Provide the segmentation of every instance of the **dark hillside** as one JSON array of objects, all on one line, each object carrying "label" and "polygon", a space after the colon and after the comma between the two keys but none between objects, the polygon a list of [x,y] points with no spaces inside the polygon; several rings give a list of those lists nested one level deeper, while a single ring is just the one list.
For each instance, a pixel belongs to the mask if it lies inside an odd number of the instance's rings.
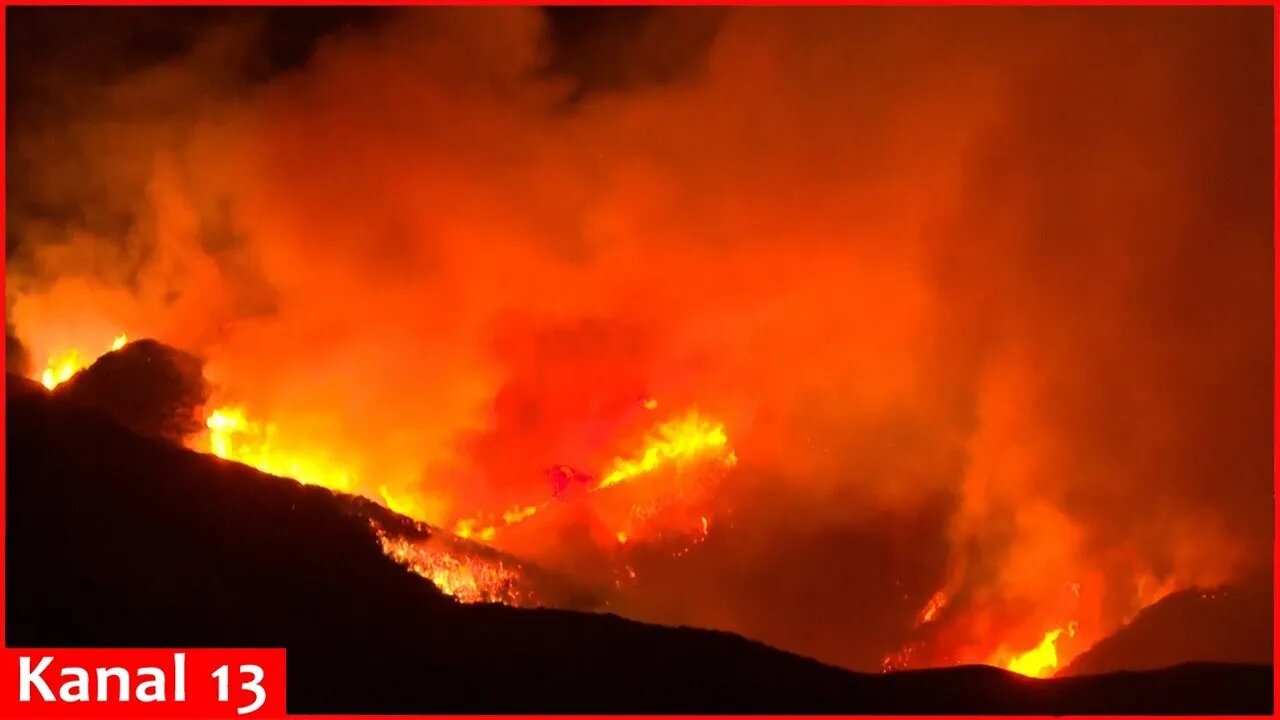
[{"label": "dark hillside", "polygon": [[1167,667],[1189,656],[1205,661],[1244,663],[1267,663],[1273,656],[1272,637],[1256,632],[1256,618],[1265,617],[1273,611],[1272,592],[1267,579],[1256,579],[1238,585],[1211,589],[1194,589],[1173,594],[1139,613],[1130,623],[1079,656],[1068,666],[1059,672],[1060,676],[1096,674],[1124,669],[1139,670]]}]

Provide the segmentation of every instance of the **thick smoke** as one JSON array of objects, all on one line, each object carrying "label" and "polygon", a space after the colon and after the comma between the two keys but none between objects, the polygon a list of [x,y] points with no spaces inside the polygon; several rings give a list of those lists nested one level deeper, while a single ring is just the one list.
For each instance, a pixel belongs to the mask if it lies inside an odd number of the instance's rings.
[{"label": "thick smoke", "polygon": [[281,443],[316,449],[358,475],[363,493],[393,492],[429,522],[545,499],[551,465],[598,470],[654,419],[639,403],[653,397],[659,417],[694,407],[724,422],[740,461],[723,488],[734,519],[685,560],[644,576],[631,615],[725,628],[864,670],[906,640],[919,608],[940,587],[953,599],[939,619],[934,662],[983,661],[1005,644],[1024,650],[1071,617],[1086,648],[1169,588],[1231,581],[1272,566],[1272,311],[1271,21],[1266,9],[1207,9],[820,9],[651,12],[618,54],[598,40],[569,53],[546,15],[534,10],[413,10],[325,34],[302,63],[263,69],[264,24],[235,17],[201,25],[178,52],[103,79],[63,72],[70,62],[31,72],[29,105],[16,98],[10,135],[8,321],[38,367],[59,348],[104,346],[121,331],[199,353],[217,394],[279,424]]}]

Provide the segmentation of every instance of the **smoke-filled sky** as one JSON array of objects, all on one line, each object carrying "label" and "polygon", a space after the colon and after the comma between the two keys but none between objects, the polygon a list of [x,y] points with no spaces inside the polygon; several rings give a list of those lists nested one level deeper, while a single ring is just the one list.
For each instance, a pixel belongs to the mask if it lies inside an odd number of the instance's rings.
[{"label": "smoke-filled sky", "polygon": [[693,407],[724,422],[739,462],[721,488],[734,520],[683,561],[654,571],[630,614],[658,621],[720,627],[853,668],[871,669],[908,639],[915,615],[936,589],[953,599],[937,631],[933,662],[983,660],[1007,645],[1024,649],[1070,619],[1086,648],[1164,591],[1270,573],[1273,530],[1272,22],[1269,8],[1087,9],[680,9],[134,10],[9,8],[7,327],[36,367],[65,346],[106,347],[116,333],[152,337],[201,355],[221,396],[279,424],[281,443],[303,445],[356,474],[362,493],[387,488],[434,522],[545,498],[548,466],[601,467],[635,431],[643,397],[674,413]]}]

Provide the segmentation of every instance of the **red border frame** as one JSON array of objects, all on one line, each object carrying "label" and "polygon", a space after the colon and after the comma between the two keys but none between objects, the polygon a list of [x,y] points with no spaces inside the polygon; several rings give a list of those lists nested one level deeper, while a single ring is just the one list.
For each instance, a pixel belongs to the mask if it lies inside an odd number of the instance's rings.
[{"label": "red border frame", "polygon": [[[1276,622],[1280,593],[1280,536],[1277,532],[1276,518],[1280,516],[1280,487],[1275,484],[1280,472],[1280,455],[1275,451],[1280,445],[1280,367],[1280,281],[1280,256],[1275,239],[1280,236],[1280,51],[1280,0],[1209,1],[1183,0],[1129,0],[1123,3],[1104,0],[1071,0],[1065,3],[1046,0],[979,0],[967,3],[956,0],[872,0],[865,2],[842,2],[838,0],[703,0],[660,0],[648,2],[621,0],[589,0],[585,2],[549,2],[545,5],[584,5],[607,6],[639,5],[688,6],[779,5],[812,6],[870,5],[877,6],[913,5],[918,6],[960,5],[973,6],[1112,6],[1116,5],[1185,6],[1225,5],[1230,6],[1270,6],[1273,14],[1273,220],[1273,500],[1273,718],[1280,703],[1280,661],[1280,626]],[[207,0],[200,2],[189,0],[60,0],[25,2],[0,1],[5,12],[0,12],[0,95],[7,99],[7,53],[3,52],[7,35],[7,9],[11,6],[279,6],[441,6],[456,5],[495,6],[532,5],[506,0],[459,0],[453,3],[430,0],[402,0],[387,2],[364,0],[313,0],[307,3],[296,0]],[[465,718],[533,717],[549,718],[608,717],[663,718],[700,716],[667,715],[663,716],[574,715],[566,716],[420,715],[399,717]],[[388,717],[375,715],[288,715],[292,717],[315,717],[335,720]],[[0,458],[6,458],[5,408],[0,407]],[[0,647],[7,647],[5,640],[5,594],[0,592]],[[0,181],[0,218],[6,218],[7,176],[6,171]],[[6,493],[0,492],[0,533],[4,531]],[[7,103],[0,103],[0,132],[7,128]],[[4,584],[4,553],[0,552],[0,591]],[[5,159],[6,134],[0,142],[0,162]],[[4,489],[5,467],[0,467],[0,490]],[[975,716],[908,716],[882,716],[900,718]],[[856,716],[811,716],[815,720]],[[7,347],[0,350],[0,360],[7,360]],[[7,259],[0,256],[0,270],[5,267]],[[748,718],[765,716],[722,716]],[[5,536],[0,534],[0,548]]]}]

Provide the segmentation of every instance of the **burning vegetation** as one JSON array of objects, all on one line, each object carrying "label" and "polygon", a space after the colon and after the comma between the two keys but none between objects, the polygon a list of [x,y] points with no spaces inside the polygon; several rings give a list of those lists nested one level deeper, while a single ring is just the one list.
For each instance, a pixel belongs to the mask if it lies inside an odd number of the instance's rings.
[{"label": "burning vegetation", "polygon": [[[87,367],[94,357],[86,358],[78,348],[70,348],[56,355],[50,357],[45,368],[38,378],[45,388],[51,390],[68,380],[78,372]],[[112,342],[110,351],[120,350],[127,342],[126,334],[119,334]]]},{"label": "burning vegetation", "polygon": [[983,663],[1033,677],[1050,676],[1168,594],[1271,571],[1272,319],[1270,149],[1270,19],[1254,12],[1171,10],[1066,11],[822,10],[643,11],[636,36],[621,44],[577,40],[558,11],[414,9],[325,33],[284,72],[263,71],[264,24],[218,22],[177,44],[182,52],[110,65],[110,79],[75,74],[95,65],[50,55],[48,71],[17,82],[25,100],[15,106],[8,331],[32,361],[21,374],[106,408],[128,405],[132,383],[90,378],[95,357],[163,378],[166,418],[134,406],[124,424],[272,474],[367,498],[432,529],[419,538],[375,522],[370,530],[386,555],[460,601],[561,606],[531,576],[553,570],[592,590],[609,610],[645,620],[727,629],[855,670]]},{"label": "burning vegetation", "polygon": [[[453,522],[453,538],[419,524],[415,537],[386,531],[374,520],[370,525],[384,554],[462,603],[497,603],[515,606],[535,606],[542,604],[517,560],[497,556],[486,544],[497,542],[500,531],[530,520],[563,500],[562,495],[576,485],[598,521],[607,525],[604,537],[615,540],[614,587],[619,588],[636,583],[636,570],[625,562],[626,552],[639,544],[664,543],[676,559],[705,540],[711,529],[709,496],[721,477],[738,462],[724,426],[693,409],[684,415],[653,425],[635,454],[616,456],[598,478],[561,465],[547,472],[552,479],[549,497],[538,505],[515,506],[499,515],[466,517]],[[242,406],[224,405],[209,409],[202,431],[180,435],[193,448],[277,475],[344,493],[360,486],[359,477],[328,461],[322,452],[293,452],[278,446],[279,426],[249,418]],[[1059,640],[1075,638],[1079,622],[1071,619],[1065,626],[1048,630],[1036,645],[1023,650],[1003,644],[985,658],[968,658],[1032,677],[1049,677],[1082,649],[1076,646],[1068,656],[1060,657]],[[40,379],[48,390],[73,380],[86,366],[81,349],[69,348],[52,359]],[[913,657],[926,646],[913,641],[881,660],[884,672],[915,667]],[[948,607],[949,594],[939,589],[917,614],[916,630],[935,622]],[[412,509],[397,501],[381,486],[379,500],[395,512],[412,516]],[[1138,598],[1138,608],[1157,601],[1171,589],[1167,586]],[[121,333],[109,352],[123,351],[127,340]],[[656,410],[656,402],[648,398],[641,403],[646,410]],[[56,366],[56,384],[46,381]],[[629,491],[620,504],[611,497]],[[1081,587],[1072,584],[1072,591],[1078,600]]]},{"label": "burning vegetation", "polygon": [[537,605],[537,599],[524,588],[525,583],[520,566],[490,557],[474,549],[465,549],[445,539],[429,538],[416,541],[402,537],[392,537],[376,525],[374,529],[384,553],[416,574],[430,581],[442,592],[463,603],[498,603],[516,606]]}]

